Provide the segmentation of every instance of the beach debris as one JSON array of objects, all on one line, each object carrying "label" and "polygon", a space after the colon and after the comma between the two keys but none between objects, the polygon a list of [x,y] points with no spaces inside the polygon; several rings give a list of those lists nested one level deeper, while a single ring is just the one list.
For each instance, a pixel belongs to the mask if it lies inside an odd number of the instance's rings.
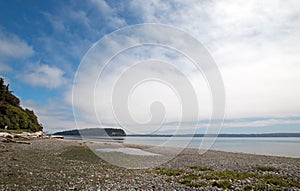
[{"label": "beach debris", "polygon": [[64,136],[52,135],[48,137],[51,137],[49,138],[60,139],[64,139]]},{"label": "beach debris", "polygon": [[9,142],[23,144],[31,144],[31,142],[25,141],[18,141],[13,139],[7,138],[2,141],[3,142],[7,142],[8,143]]},{"label": "beach debris", "polygon": [[32,144],[29,142],[23,140],[29,140],[39,138],[49,138],[62,139],[65,137],[61,136],[49,136],[44,133],[45,132],[39,131],[37,132],[31,133],[27,132],[23,132],[18,134],[14,134],[6,132],[0,132],[0,142],[4,142],[7,143],[9,142],[23,144]]}]

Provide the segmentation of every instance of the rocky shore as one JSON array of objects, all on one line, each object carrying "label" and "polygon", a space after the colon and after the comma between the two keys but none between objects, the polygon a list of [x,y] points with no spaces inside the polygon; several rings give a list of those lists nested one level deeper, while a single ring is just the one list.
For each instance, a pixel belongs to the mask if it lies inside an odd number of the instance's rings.
[{"label": "rocky shore", "polygon": [[[161,165],[146,169],[128,169],[112,165],[93,153],[86,145],[83,141],[52,139],[38,139],[27,140],[32,144],[0,143],[0,190],[300,190],[300,159],[292,158],[267,156],[225,152],[217,151],[209,151],[201,155],[194,149],[187,149],[168,162]],[[98,143],[95,147],[104,148],[111,148],[115,147],[114,143]],[[127,147],[136,148],[149,151],[148,147],[137,145],[120,145]],[[158,153],[161,151],[152,151]],[[128,155],[123,153],[122,156]]]}]

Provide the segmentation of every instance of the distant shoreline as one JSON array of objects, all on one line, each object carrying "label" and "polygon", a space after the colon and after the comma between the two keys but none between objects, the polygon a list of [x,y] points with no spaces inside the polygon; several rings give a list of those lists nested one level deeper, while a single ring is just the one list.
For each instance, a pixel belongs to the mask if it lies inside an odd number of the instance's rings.
[{"label": "distant shoreline", "polygon": [[85,129],[77,130],[77,129],[58,132],[52,133],[52,135],[73,136],[99,136],[106,137],[104,136],[111,137],[126,137],[124,136],[133,137],[255,137],[270,137],[274,138],[279,137],[300,137],[300,133],[283,133],[285,132],[279,133],[252,133],[248,134],[236,133],[232,133],[210,134],[174,134],[176,135],[170,134],[126,134],[124,130],[120,129],[104,128],[105,129],[99,128],[89,128]]},{"label": "distant shoreline", "polygon": [[171,135],[165,134],[167,135],[161,134],[128,134],[125,136],[132,137],[274,137],[300,137],[300,133],[264,133],[260,134],[185,134]]}]

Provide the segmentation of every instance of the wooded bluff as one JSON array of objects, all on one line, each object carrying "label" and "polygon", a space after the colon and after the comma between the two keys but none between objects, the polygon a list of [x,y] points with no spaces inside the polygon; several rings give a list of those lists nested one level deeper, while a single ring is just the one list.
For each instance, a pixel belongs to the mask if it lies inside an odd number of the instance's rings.
[{"label": "wooded bluff", "polygon": [[38,123],[38,119],[37,117],[32,110],[27,109],[23,109],[20,105],[20,99],[13,95],[12,91],[9,90],[9,84],[5,86],[4,79],[0,77],[0,129],[15,130],[20,130],[29,131],[33,132],[42,131],[43,128],[41,124]]}]

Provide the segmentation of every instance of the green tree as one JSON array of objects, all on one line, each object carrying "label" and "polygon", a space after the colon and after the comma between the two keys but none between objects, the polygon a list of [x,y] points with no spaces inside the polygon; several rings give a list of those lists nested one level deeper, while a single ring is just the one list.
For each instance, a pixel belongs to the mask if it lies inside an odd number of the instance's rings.
[{"label": "green tree", "polygon": [[38,119],[34,112],[28,109],[23,109],[20,105],[20,100],[9,91],[9,85],[5,85],[4,80],[3,78],[0,78],[0,129],[2,129],[6,127],[7,126],[9,130],[27,130],[35,132],[40,131],[44,128],[38,123]]}]

